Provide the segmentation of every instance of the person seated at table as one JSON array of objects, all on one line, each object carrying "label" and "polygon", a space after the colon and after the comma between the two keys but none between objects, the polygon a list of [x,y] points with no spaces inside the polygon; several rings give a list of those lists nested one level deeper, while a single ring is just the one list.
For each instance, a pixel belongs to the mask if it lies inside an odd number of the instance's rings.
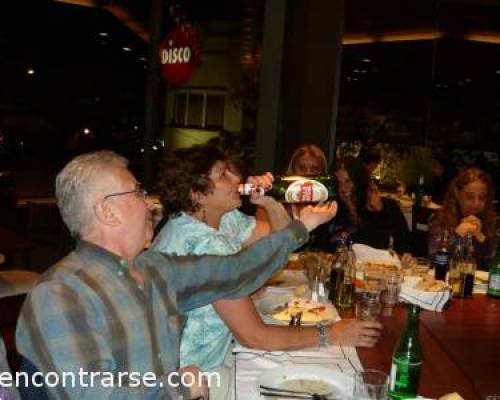
[{"label": "person seated at table", "polygon": [[354,158],[347,158],[338,162],[334,170],[338,185],[339,211],[337,217],[330,224],[332,236],[329,240],[334,240],[343,232],[348,233],[354,242],[368,245],[375,248],[386,249],[392,245],[393,250],[402,255],[402,261],[408,263],[414,261],[409,252],[409,230],[408,225],[398,203],[394,200],[380,196],[376,186],[372,182],[363,163]]},{"label": "person seated at table", "polygon": [[428,242],[429,254],[433,255],[437,250],[437,245],[445,229],[450,234],[452,243],[459,237],[463,237],[470,233],[472,234],[474,247],[474,256],[479,268],[486,270],[496,248],[497,242],[496,231],[497,233],[496,214],[494,203],[495,196],[493,183],[491,177],[484,171],[476,167],[469,167],[460,171],[450,182],[442,207],[431,221]]},{"label": "person seated at table", "polygon": [[447,188],[450,180],[455,174],[456,169],[454,167],[452,162],[449,158],[441,156],[437,156],[433,158],[432,166],[431,168],[433,177],[429,187],[426,193],[431,196],[432,201],[437,204],[442,205]]},{"label": "person seated at table", "polygon": [[[210,146],[199,146],[184,150],[180,150],[167,160],[163,168],[158,186],[162,203],[169,216],[168,222],[153,242],[153,250],[182,255],[203,254],[229,255],[237,252],[262,235],[265,230],[260,230],[254,218],[243,214],[237,210],[241,203],[238,188],[240,178],[229,169],[227,155]],[[214,302],[213,306],[203,307],[188,313],[188,318],[181,342],[181,365],[197,364],[203,370],[216,370],[228,379],[232,365],[230,348],[233,335],[243,346],[268,350],[290,350],[319,345],[317,328],[299,328],[266,325],[260,317],[250,297],[234,300],[221,300]],[[330,343],[360,346],[373,346],[379,337],[381,326],[378,322],[343,320],[327,328],[327,335]],[[270,226],[267,230],[273,230],[290,220],[284,208],[271,197],[252,194],[251,201],[264,208],[269,216]],[[266,185],[271,177],[270,173],[254,179]],[[212,393],[212,398],[227,397],[228,383],[225,392]],[[310,207],[305,207],[301,213]]]},{"label": "person seated at table", "polygon": [[[112,152],[102,151],[78,156],[66,165],[56,178],[56,199],[62,218],[77,243],[76,249],[44,273],[23,304],[16,331],[16,345],[27,371],[58,374],[57,384],[45,386],[51,399],[171,399],[208,398],[207,388],[197,368],[190,366],[179,370],[179,344],[186,313],[222,298],[239,298],[256,290],[287,261],[288,254],[308,239],[307,231],[332,218],[335,213],[335,206],[311,207],[302,211],[301,218],[237,254],[228,256],[176,257],[142,249],[152,238],[152,202],[128,168],[128,160]],[[188,386],[179,383],[179,375],[187,374]],[[31,375],[40,383],[41,376]]]},{"label": "person seated at table", "polygon": [[[307,144],[297,148],[292,155],[286,171],[286,175],[313,176],[326,176],[328,170],[326,157],[321,148],[313,144]],[[310,239],[300,250],[310,249],[311,250],[322,250],[327,251],[332,249],[328,240],[328,224],[322,224],[310,233]],[[303,206],[295,204],[288,204],[284,206],[291,218],[296,218],[300,210]],[[258,207],[256,214],[256,221],[268,221],[268,217],[264,208]]]},{"label": "person seated at table", "polygon": [[364,145],[363,145],[359,153],[358,158],[360,160],[364,163],[366,168],[369,175],[372,175],[379,165],[382,160],[382,152],[379,146],[370,141]]},{"label": "person seated at table", "polygon": [[328,171],[326,156],[321,148],[313,144],[307,144],[299,147],[295,150],[290,159],[286,173],[288,175],[314,176],[315,175],[327,175],[327,169]]},{"label": "person seated at table", "polygon": [[20,398],[16,387],[15,386],[15,377],[12,373],[7,359],[7,354],[4,342],[1,336],[0,339],[0,376],[7,377],[12,377],[12,380],[4,378],[4,382],[11,382],[13,386],[8,386],[0,385],[0,399],[11,400],[17,400]]}]

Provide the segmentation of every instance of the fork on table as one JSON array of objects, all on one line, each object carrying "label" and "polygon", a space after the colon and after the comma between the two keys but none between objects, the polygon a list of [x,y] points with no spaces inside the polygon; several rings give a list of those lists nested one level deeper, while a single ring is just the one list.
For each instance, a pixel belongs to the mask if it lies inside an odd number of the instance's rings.
[{"label": "fork on table", "polygon": [[301,322],[302,312],[299,312],[294,315],[292,315],[289,324],[289,326],[301,326]]},{"label": "fork on table", "polygon": [[331,392],[324,394],[313,393],[302,391],[284,389],[276,388],[260,385],[260,394],[263,396],[274,397],[289,398],[298,399],[321,400],[334,400],[336,399],[330,396],[334,393]]}]

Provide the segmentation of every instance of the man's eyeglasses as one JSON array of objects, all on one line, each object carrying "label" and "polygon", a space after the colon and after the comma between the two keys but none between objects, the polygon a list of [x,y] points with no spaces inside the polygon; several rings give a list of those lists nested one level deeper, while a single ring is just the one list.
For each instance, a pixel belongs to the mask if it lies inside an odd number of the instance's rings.
[{"label": "man's eyeglasses", "polygon": [[105,199],[112,197],[120,196],[130,194],[135,194],[140,197],[144,199],[147,197],[148,193],[146,189],[140,187],[136,188],[136,189],[128,191],[113,193],[104,196],[104,200]]}]

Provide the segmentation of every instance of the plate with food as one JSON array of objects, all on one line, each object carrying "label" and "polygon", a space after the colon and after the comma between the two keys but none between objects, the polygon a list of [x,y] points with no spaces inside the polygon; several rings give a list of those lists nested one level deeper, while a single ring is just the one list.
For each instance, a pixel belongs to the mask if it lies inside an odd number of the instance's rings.
[{"label": "plate with food", "polygon": [[321,303],[308,299],[293,297],[286,301],[278,303],[279,298],[275,296],[275,301],[270,300],[261,302],[257,307],[267,322],[275,324],[285,325],[289,323],[292,318],[300,318],[301,325],[306,326],[314,326],[320,322],[325,323],[334,323],[338,318],[338,314],[335,308],[329,303]]},{"label": "plate with food", "polygon": [[436,280],[432,275],[428,275],[424,276],[405,276],[403,286],[416,290],[427,292],[436,292],[445,291],[449,290],[449,286],[442,280]]},{"label": "plate with food", "polygon": [[267,396],[263,393],[277,393],[271,388],[286,390],[297,391],[320,395],[324,395],[328,398],[343,400],[350,400],[353,384],[353,377],[337,370],[331,369],[321,366],[308,366],[304,365],[298,366],[293,365],[266,370],[257,380],[257,391],[265,398],[277,398],[271,395]]},{"label": "plate with food", "polygon": [[282,270],[270,277],[265,284],[265,286],[284,289],[294,289],[302,285],[307,285],[308,283],[307,277],[303,271],[297,270]]}]

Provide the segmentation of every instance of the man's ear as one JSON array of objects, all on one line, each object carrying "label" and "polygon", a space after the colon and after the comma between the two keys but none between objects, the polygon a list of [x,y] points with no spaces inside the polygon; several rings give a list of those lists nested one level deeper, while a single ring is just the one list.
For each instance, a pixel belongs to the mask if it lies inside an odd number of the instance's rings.
[{"label": "man's ear", "polygon": [[103,199],[98,201],[95,207],[95,212],[96,218],[98,222],[104,225],[113,226],[117,226],[121,223],[120,216],[116,212],[116,210],[112,203]]}]

